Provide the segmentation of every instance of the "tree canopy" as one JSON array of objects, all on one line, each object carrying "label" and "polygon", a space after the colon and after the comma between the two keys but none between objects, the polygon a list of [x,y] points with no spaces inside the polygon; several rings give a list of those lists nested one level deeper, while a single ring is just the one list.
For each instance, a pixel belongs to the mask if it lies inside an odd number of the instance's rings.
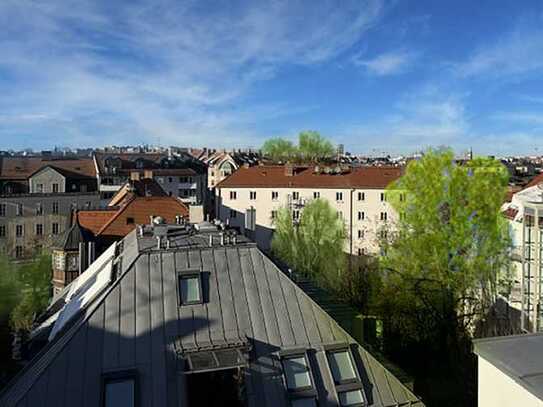
[{"label": "tree canopy", "polygon": [[345,256],[343,251],[346,235],[343,220],[339,219],[336,212],[326,200],[317,199],[307,204],[303,210],[298,224],[293,222],[291,213],[288,208],[279,209],[275,224],[276,228],[272,242],[272,250],[274,254],[296,271],[321,283],[328,286],[336,284],[339,277],[345,267]]},{"label": "tree canopy", "polygon": [[332,143],[324,138],[317,131],[304,131],[299,134],[297,147],[291,141],[281,138],[273,138],[266,141],[262,148],[264,155],[274,161],[279,162],[295,161],[306,162],[317,162],[328,159],[334,155],[334,147]]},{"label": "tree canopy", "polygon": [[387,199],[401,216],[395,228],[397,232],[393,241],[384,242],[386,255],[380,260],[385,274],[385,296],[387,305],[404,312],[391,312],[395,317],[389,320],[400,329],[407,329],[418,336],[433,332],[443,324],[454,324],[458,329],[463,330],[494,303],[502,273],[508,262],[509,235],[507,225],[499,211],[505,197],[509,173],[497,160],[478,158],[465,163],[456,163],[451,150],[428,151],[421,160],[410,162],[403,176],[390,186],[387,192]]}]

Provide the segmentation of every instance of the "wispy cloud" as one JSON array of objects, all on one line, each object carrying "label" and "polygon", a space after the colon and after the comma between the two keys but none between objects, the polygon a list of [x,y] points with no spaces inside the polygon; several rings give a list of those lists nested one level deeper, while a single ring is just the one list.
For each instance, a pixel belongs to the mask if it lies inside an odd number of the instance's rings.
[{"label": "wispy cloud", "polygon": [[539,112],[527,111],[520,112],[499,112],[492,115],[492,118],[496,120],[509,122],[515,125],[520,126],[536,126],[538,127],[543,126],[543,112]]},{"label": "wispy cloud", "polygon": [[243,107],[243,98],[249,94],[256,82],[272,79],[286,64],[313,65],[333,59],[358,42],[368,29],[378,22],[383,12],[381,1],[343,2],[341,8],[332,0],[310,4],[296,1],[253,2],[222,9],[198,1],[120,2],[6,0],[0,3],[0,74],[0,111],[0,144],[5,144],[16,135],[40,134],[44,128],[68,136],[61,143],[80,144],[86,141],[110,143],[155,142],[159,137],[163,143],[192,144],[198,141],[222,145],[255,143],[253,130],[243,120],[253,112],[278,115],[289,111],[288,107],[270,105]]},{"label": "wispy cloud", "polygon": [[361,55],[353,56],[353,63],[357,66],[365,68],[369,73],[381,76],[392,75],[401,73],[407,70],[414,61],[417,55],[416,53],[402,50],[398,51],[393,51],[381,54],[371,59],[363,59]]},{"label": "wispy cloud", "polygon": [[540,22],[537,26],[531,28],[527,26],[514,30],[506,35],[502,37],[495,42],[481,47],[471,54],[469,58],[464,62],[455,65],[456,71],[462,76],[467,77],[479,75],[488,75],[492,77],[499,75],[516,75],[543,70],[543,31],[540,27]]}]

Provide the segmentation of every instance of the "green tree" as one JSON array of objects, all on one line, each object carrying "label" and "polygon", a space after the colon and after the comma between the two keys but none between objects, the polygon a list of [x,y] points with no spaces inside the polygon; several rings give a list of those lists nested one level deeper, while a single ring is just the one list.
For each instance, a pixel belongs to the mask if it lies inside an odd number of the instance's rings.
[{"label": "green tree", "polygon": [[295,157],[297,150],[291,141],[280,138],[271,138],[265,142],[262,148],[264,155],[274,161],[279,162],[285,162]]},{"label": "green tree", "polygon": [[286,208],[279,210],[275,224],[276,228],[272,242],[272,250],[275,255],[298,272],[313,279],[323,286],[332,287],[337,287],[345,268],[345,256],[343,251],[346,235],[343,221],[337,217],[336,212],[326,200],[316,199],[305,206],[301,214],[299,223],[293,222],[290,211]]},{"label": "green tree", "polygon": [[334,153],[334,147],[331,142],[327,140],[315,131],[304,131],[299,134],[299,139],[298,148],[301,159],[307,162],[317,162],[331,157]]},{"label": "green tree", "polygon": [[395,239],[384,243],[384,255],[381,261],[385,273],[384,306],[383,316],[396,331],[402,332],[412,338],[427,339],[438,337],[443,341],[455,341],[459,335],[466,335],[474,322],[485,314],[495,301],[502,270],[507,269],[509,241],[507,224],[499,212],[505,197],[508,180],[508,172],[497,160],[477,158],[466,163],[456,163],[451,150],[427,151],[421,160],[410,162],[403,176],[388,188],[387,198],[400,217],[396,227]]},{"label": "green tree", "polygon": [[35,317],[45,310],[49,302],[51,294],[51,256],[43,253],[31,262],[20,266],[17,271],[18,276],[21,286],[21,298],[11,315],[11,325],[16,330],[30,331]]},{"label": "green tree", "polygon": [[4,320],[8,318],[13,309],[20,299],[20,283],[17,278],[17,274],[15,269],[5,256],[0,256],[0,320]]}]

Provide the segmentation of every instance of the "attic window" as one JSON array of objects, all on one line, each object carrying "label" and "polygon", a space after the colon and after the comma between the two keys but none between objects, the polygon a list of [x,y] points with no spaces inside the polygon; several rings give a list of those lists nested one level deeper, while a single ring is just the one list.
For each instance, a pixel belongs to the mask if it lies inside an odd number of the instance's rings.
[{"label": "attic window", "polygon": [[306,351],[291,351],[287,353],[283,353],[281,360],[283,368],[284,378],[286,387],[290,400],[291,406],[295,407],[316,406],[316,391],[308,357]]},{"label": "attic window", "polygon": [[130,225],[135,223],[135,219],[132,217],[127,217],[126,220],[126,224],[129,225]]},{"label": "attic window", "polygon": [[199,304],[203,302],[202,288],[200,272],[196,271],[194,272],[183,272],[178,275],[179,301],[179,305],[184,305]]},{"label": "attic window", "polygon": [[125,371],[121,372],[114,372],[103,375],[102,396],[102,407],[132,407],[136,406],[136,399],[137,377],[136,372],[132,371]]},{"label": "attic window", "polygon": [[348,345],[340,345],[334,347],[328,348],[327,353],[328,364],[335,384],[340,406],[364,406],[366,405],[360,377],[351,351]]}]

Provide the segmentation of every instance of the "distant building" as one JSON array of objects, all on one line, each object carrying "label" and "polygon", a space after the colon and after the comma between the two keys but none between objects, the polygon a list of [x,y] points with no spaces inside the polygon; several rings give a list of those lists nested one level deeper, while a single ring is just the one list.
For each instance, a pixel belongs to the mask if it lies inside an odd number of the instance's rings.
[{"label": "distant building", "polygon": [[403,169],[395,167],[304,166],[280,165],[264,166],[242,167],[216,186],[216,213],[218,218],[248,235],[258,243],[260,248],[269,250],[274,228],[274,220],[278,209],[285,207],[289,209],[295,221],[299,219],[305,205],[312,200],[319,198],[327,200],[337,212],[337,216],[344,220],[347,232],[346,252],[352,255],[374,254],[379,252],[379,240],[394,224],[398,216],[386,200],[385,188],[393,181],[400,177]]},{"label": "distant building", "polygon": [[521,311],[521,328],[527,332],[534,332],[543,331],[543,292],[541,284],[543,280],[543,174],[532,180],[526,187],[512,196],[511,202],[506,203],[503,208],[503,214],[508,219],[512,244],[511,263],[511,269],[513,276],[513,289],[509,304]]},{"label": "distant building", "polygon": [[348,334],[265,255],[252,243],[241,237],[226,236],[210,224],[198,225],[197,229],[158,224],[144,229],[142,236],[135,231],[106,250],[85,272],[58,295],[41,324],[31,336],[44,339],[44,347],[0,394],[0,405],[5,407],[26,406],[58,406],[60,399],[65,406],[109,407],[128,406],[207,406],[252,407],[349,406],[387,407],[400,406],[423,407],[423,403],[364,348]]},{"label": "distant building", "polygon": [[203,160],[208,167],[208,188],[212,189],[223,180],[229,176],[241,166],[253,166],[259,164],[261,158],[257,153],[243,152],[228,152],[220,151],[212,154]]},{"label": "distant building", "polygon": [[142,178],[152,178],[157,181],[168,195],[180,198],[186,204],[204,204],[207,197],[207,170],[204,164],[187,154],[180,156],[170,156],[165,153],[113,153],[95,153],[93,157],[96,166],[99,188],[103,200],[107,201],[136,173]]},{"label": "distant building", "polygon": [[522,335],[480,339],[474,341],[474,351],[478,357],[478,407],[543,407],[543,352],[543,334]]}]

